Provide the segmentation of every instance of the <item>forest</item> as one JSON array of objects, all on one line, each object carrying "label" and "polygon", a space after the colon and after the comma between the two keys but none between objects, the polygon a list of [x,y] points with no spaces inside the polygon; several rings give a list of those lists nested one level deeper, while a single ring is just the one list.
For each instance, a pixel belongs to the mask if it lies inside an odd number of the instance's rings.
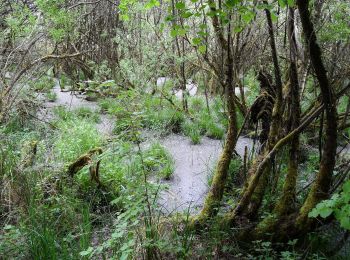
[{"label": "forest", "polygon": [[345,0],[28,0],[0,0],[0,259],[285,259],[350,259],[350,2]]}]

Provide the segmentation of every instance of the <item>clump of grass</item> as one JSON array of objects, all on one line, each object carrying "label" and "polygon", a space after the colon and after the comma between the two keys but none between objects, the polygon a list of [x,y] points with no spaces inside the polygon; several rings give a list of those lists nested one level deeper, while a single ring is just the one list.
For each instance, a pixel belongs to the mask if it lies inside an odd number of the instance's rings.
[{"label": "clump of grass", "polygon": [[80,120],[82,119],[96,123],[100,121],[100,117],[98,113],[94,111],[87,107],[82,107],[69,111],[66,107],[62,106],[58,106],[53,109],[54,114],[58,117],[59,120],[66,121]]},{"label": "clump of grass", "polygon": [[203,133],[210,138],[217,139],[221,139],[224,137],[225,131],[223,127],[218,123],[214,120],[213,116],[212,116],[207,113],[201,113],[199,117],[199,121],[198,123],[200,127],[202,133]]},{"label": "clump of grass", "polygon": [[52,90],[51,90],[46,93],[46,97],[49,102],[55,102],[57,99],[57,94]]},{"label": "clump of grass", "polygon": [[46,92],[51,90],[55,85],[55,81],[52,77],[48,76],[44,76],[40,78],[37,81],[33,82],[33,86],[32,87],[37,91]]},{"label": "clump of grass", "polygon": [[89,119],[97,123],[100,122],[100,117],[98,113],[87,107],[81,107],[74,110],[73,111],[74,115],[75,113],[77,117],[84,119]]},{"label": "clump of grass", "polygon": [[143,161],[145,163],[146,169],[152,172],[156,172],[157,173],[159,177],[166,179],[171,179],[170,178],[174,171],[175,170],[174,161],[170,153],[161,145],[157,142],[157,143],[152,144],[150,148],[146,150],[144,154]]},{"label": "clump of grass", "polygon": [[117,135],[120,140],[137,142],[139,138],[140,133],[139,130],[140,126],[139,126],[137,121],[132,119],[132,117],[128,116],[124,116],[126,117],[120,118],[115,122],[115,124],[113,130],[113,134]]},{"label": "clump of grass", "polygon": [[118,115],[122,115],[125,111],[125,106],[121,105],[116,99],[110,98],[106,98],[104,99],[100,99],[99,101],[99,105],[103,111],[105,111],[110,114],[118,116]]},{"label": "clump of grass", "polygon": [[190,137],[192,143],[195,144],[199,144],[201,141],[201,134],[199,125],[189,120],[182,124],[182,130],[185,135],[189,137]]},{"label": "clump of grass", "polygon": [[173,132],[177,133],[180,132],[181,128],[181,124],[184,122],[185,118],[182,112],[174,109],[170,107],[164,107],[162,108],[154,108],[148,109],[145,113],[143,117],[143,121],[142,122],[144,127],[154,130],[160,131],[166,133]]},{"label": "clump of grass", "polygon": [[204,98],[200,97],[191,97],[188,99],[189,103],[190,111],[193,113],[198,113],[200,111],[204,111],[206,109],[205,106],[205,102]]},{"label": "clump of grass", "polygon": [[103,142],[103,139],[97,130],[93,122],[82,119],[83,120],[74,120],[60,121],[58,124],[59,131],[55,139],[54,146],[55,155],[63,161],[69,162],[93,148],[101,146]]},{"label": "clump of grass", "polygon": [[208,123],[206,127],[206,135],[211,138],[215,139],[219,139],[219,140],[223,139],[224,135],[225,135],[225,131],[224,129],[213,122],[212,121]]},{"label": "clump of grass", "polygon": [[87,249],[90,243],[91,237],[91,228],[90,213],[88,207],[81,201],[71,196],[72,194],[67,194],[55,195],[50,197],[50,203],[44,204],[39,204],[38,201],[34,196],[39,196],[41,194],[33,195],[28,210],[28,216],[22,220],[22,231],[25,238],[29,256],[33,259],[61,259],[78,258],[80,251]]},{"label": "clump of grass", "polygon": [[63,106],[57,106],[59,107],[54,107],[53,110],[54,115],[58,118],[58,120],[66,121],[69,120],[73,120],[74,116],[73,112],[68,110]]}]

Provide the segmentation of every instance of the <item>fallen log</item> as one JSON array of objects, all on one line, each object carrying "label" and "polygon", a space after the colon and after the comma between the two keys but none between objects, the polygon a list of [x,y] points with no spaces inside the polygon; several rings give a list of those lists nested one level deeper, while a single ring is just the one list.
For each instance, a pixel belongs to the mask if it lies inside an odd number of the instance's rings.
[{"label": "fallen log", "polygon": [[94,155],[99,155],[103,153],[102,149],[100,148],[94,148],[78,158],[78,159],[69,165],[68,168],[67,172],[70,177],[72,177],[85,166],[90,164],[89,170],[90,174],[92,180],[96,181],[99,185],[101,184],[99,178],[99,170],[100,160],[96,161],[96,165],[94,164],[92,159]]}]

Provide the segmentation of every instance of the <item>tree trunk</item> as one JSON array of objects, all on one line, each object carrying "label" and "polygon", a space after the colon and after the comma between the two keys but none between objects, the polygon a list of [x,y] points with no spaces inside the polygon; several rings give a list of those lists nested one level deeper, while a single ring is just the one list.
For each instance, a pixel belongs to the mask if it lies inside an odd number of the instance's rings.
[{"label": "tree trunk", "polygon": [[209,193],[206,198],[203,208],[196,220],[200,223],[203,223],[206,219],[215,215],[224,193],[224,189],[226,184],[229,167],[236,144],[237,140],[237,134],[238,130],[235,103],[235,96],[233,80],[233,57],[230,44],[231,38],[231,25],[228,26],[228,31],[227,42],[223,36],[222,30],[218,28],[218,20],[215,15],[212,19],[213,26],[217,28],[216,33],[217,40],[225,54],[225,83],[224,87],[229,117],[229,124],[225,144],[217,166]]},{"label": "tree trunk", "polygon": [[308,213],[322,200],[327,198],[331,182],[335,161],[337,141],[337,113],[332,91],[322,59],[321,50],[318,44],[313,23],[311,22],[310,15],[308,8],[309,1],[305,0],[297,0],[297,4],[299,11],[305,37],[305,41],[309,51],[310,59],[320,87],[323,101],[325,108],[326,123],[325,128],[325,140],[323,150],[323,154],[321,159],[319,172],[313,185],[299,213],[296,223],[300,230],[304,230],[311,226],[310,225],[312,220],[308,218]]},{"label": "tree trunk", "polygon": [[[300,103],[299,87],[297,67],[297,50],[296,37],[294,27],[294,18],[295,20],[294,11],[293,7],[289,7],[288,14],[288,33],[290,52],[290,63],[289,74],[291,93],[291,106],[289,107],[290,123],[287,125],[290,125],[290,129],[288,131],[295,129],[299,126],[300,122],[300,116],[301,112]],[[292,138],[289,150],[288,170],[283,188],[282,195],[276,206],[275,210],[279,216],[284,215],[291,213],[295,210],[296,183],[298,174],[298,165],[299,143],[299,133]]]}]

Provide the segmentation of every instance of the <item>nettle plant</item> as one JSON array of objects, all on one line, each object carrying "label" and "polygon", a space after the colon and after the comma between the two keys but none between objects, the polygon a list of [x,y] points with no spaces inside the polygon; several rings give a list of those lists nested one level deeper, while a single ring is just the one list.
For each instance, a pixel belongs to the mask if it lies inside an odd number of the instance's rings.
[{"label": "nettle plant", "polygon": [[325,200],[320,203],[309,213],[309,217],[315,218],[319,216],[323,218],[326,218],[334,214],[335,218],[340,222],[340,226],[350,231],[350,179],[343,185],[341,192],[333,195],[329,200]]}]

